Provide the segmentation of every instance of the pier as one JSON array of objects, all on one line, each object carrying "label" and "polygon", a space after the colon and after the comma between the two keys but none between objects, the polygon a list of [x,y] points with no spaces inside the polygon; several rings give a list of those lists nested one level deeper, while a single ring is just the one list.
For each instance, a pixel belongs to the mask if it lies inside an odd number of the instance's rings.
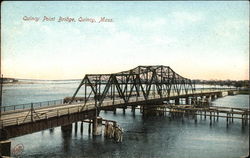
[{"label": "pier", "polygon": [[242,120],[242,126],[243,126],[247,125],[249,120],[250,110],[246,108],[235,108],[229,107],[215,106],[199,107],[192,105],[163,105],[152,111],[155,111],[157,113],[168,112],[170,115],[179,117],[177,116],[183,117],[186,115],[194,116],[194,120],[197,121],[197,116],[203,117],[206,118],[210,118],[210,121],[215,120],[216,118],[217,122],[219,118],[226,118],[226,120],[227,124],[234,121],[234,119],[238,119]]},{"label": "pier", "polygon": [[[65,130],[72,128],[72,123],[79,122],[87,122],[92,125],[92,135],[99,135],[102,133],[101,126],[105,124],[105,137],[114,137],[112,133],[108,123],[103,123],[103,119],[99,117],[100,110],[111,110],[115,112],[116,108],[124,108],[131,107],[132,112],[139,107],[144,115],[156,114],[160,112],[169,112],[174,115],[183,115],[187,114],[198,115],[206,117],[215,118],[225,117],[228,121],[235,119],[242,119],[243,124],[247,124],[249,117],[249,109],[239,108],[209,106],[209,102],[214,99],[228,95],[234,95],[238,93],[237,89],[227,88],[200,88],[202,89],[195,88],[195,84],[189,79],[183,77],[173,71],[169,66],[139,66],[130,70],[112,74],[86,74],[78,87],[72,97],[67,97],[60,101],[52,101],[44,105],[41,103],[32,103],[28,105],[1,106],[0,133],[0,140],[6,141],[11,138],[20,136],[60,126]],[[113,127],[117,128],[116,124],[111,123]],[[9,156],[8,150],[4,155]],[[84,94],[78,94],[82,90]],[[118,142],[123,138],[119,138]]]}]

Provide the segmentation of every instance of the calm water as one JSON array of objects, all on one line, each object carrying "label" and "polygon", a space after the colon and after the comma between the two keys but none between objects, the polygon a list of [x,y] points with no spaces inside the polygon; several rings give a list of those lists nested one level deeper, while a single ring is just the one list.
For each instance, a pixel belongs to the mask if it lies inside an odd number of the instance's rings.
[{"label": "calm water", "polygon": [[[118,158],[122,157],[163,158],[167,157],[176,158],[219,158],[237,158],[246,155],[249,150],[249,127],[242,128],[241,121],[237,119],[227,127],[225,120],[220,118],[218,122],[216,121],[210,126],[209,118],[205,119],[199,117],[196,124],[192,118],[185,118],[183,122],[181,119],[172,119],[168,116],[160,117],[153,117],[143,118],[137,109],[134,116],[128,108],[125,114],[121,110],[117,110],[116,115],[111,112],[103,112],[100,114],[103,118],[108,119],[116,120],[124,130],[124,141],[118,144],[111,140],[104,139],[103,137],[93,137],[88,134],[88,124],[84,123],[83,133],[80,132],[80,122],[76,132],[73,125],[72,133],[62,133],[60,127],[31,134],[11,139],[12,141],[12,147],[21,143],[24,145],[24,150],[21,156],[24,157],[92,157],[96,158],[103,157],[111,157]],[[40,84],[31,84],[5,85],[3,96],[4,105],[8,105],[33,102],[49,100],[60,99],[66,96],[71,96],[80,82],[71,82],[51,82]],[[236,95],[217,99],[213,104],[219,106],[249,107],[249,95]]]}]

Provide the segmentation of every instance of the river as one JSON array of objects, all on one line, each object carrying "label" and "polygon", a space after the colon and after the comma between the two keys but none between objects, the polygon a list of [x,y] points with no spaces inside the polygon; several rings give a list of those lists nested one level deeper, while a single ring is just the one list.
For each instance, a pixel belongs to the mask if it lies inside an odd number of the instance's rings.
[{"label": "river", "polygon": [[[102,137],[93,137],[88,134],[88,124],[84,123],[83,133],[80,132],[80,125],[76,132],[73,125],[72,133],[62,133],[60,127],[18,137],[11,139],[12,143],[12,148],[19,144],[23,145],[24,149],[20,156],[23,157],[87,157],[100,158],[104,157],[121,158],[164,158],[168,157],[175,158],[237,158],[248,154],[249,150],[249,126],[242,127],[241,120],[236,120],[227,127],[225,119],[221,118],[210,125],[209,119],[199,118],[196,124],[192,118],[185,118],[183,122],[181,119],[173,119],[168,116],[142,117],[141,113],[137,109],[134,116],[130,109],[126,109],[126,113],[118,109],[116,113],[110,112],[100,112],[101,117],[117,121],[120,126],[124,129],[124,138],[122,143],[116,143],[112,140],[109,140]],[[39,83],[13,84],[4,85],[3,90],[3,105],[10,105],[51,100],[61,99],[67,96],[72,96],[80,81],[48,81]],[[234,96],[228,96],[217,99],[212,104],[218,106],[248,107],[249,103],[249,95],[236,95]]]}]

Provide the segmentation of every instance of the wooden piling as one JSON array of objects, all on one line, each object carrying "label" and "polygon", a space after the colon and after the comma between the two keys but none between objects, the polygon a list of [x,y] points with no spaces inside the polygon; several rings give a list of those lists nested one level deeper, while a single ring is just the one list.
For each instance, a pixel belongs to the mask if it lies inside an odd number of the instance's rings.
[{"label": "wooden piling", "polygon": [[215,110],[213,114],[214,121],[215,123]]},{"label": "wooden piling", "polygon": [[75,122],[75,133],[77,133],[78,126],[78,122]]},{"label": "wooden piling", "polygon": [[10,140],[6,140],[4,141],[0,141],[0,157],[3,156],[11,156],[11,141]]},{"label": "wooden piling", "polygon": [[226,116],[227,121],[227,125],[228,123],[228,116],[229,114],[227,112],[227,118]]},{"label": "wooden piling", "polygon": [[90,135],[91,131],[91,122],[89,122],[88,132]]},{"label": "wooden piling", "polygon": [[80,131],[82,135],[83,132],[83,122],[81,122]]}]

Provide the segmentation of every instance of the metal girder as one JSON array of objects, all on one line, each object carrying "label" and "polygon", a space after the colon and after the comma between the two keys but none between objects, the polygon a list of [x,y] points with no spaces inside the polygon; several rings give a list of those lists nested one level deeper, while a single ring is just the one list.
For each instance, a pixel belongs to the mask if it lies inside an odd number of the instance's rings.
[{"label": "metal girder", "polygon": [[99,109],[102,105],[102,102],[106,99],[110,98],[114,100],[116,97],[123,99],[126,104],[131,97],[138,96],[143,96],[146,101],[150,93],[157,94],[162,98],[164,93],[169,96],[171,92],[177,92],[179,95],[181,92],[188,93],[191,91],[194,92],[195,86],[190,79],[185,78],[180,75],[172,70],[169,66],[157,65],[152,66],[139,66],[133,69],[116,73],[108,74],[86,74],[74,94],[71,101],[72,102],[83,86],[84,90],[84,94],[79,94],[84,96],[85,104],[92,98],[94,99]]}]

